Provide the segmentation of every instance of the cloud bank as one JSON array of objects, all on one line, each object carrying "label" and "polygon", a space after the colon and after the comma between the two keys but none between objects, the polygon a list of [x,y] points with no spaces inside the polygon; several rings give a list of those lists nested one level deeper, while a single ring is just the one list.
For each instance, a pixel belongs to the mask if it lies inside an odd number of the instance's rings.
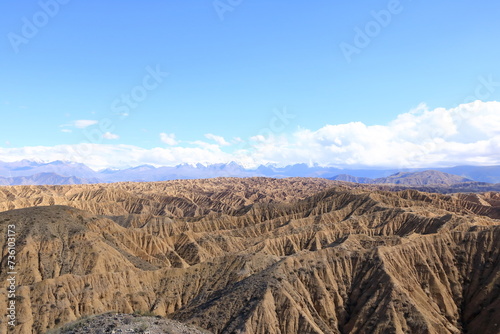
[{"label": "cloud bank", "polygon": [[[439,108],[431,110],[424,104],[406,113],[401,114],[386,125],[369,125],[359,122],[325,126],[316,130],[299,128],[295,132],[288,134],[252,137],[247,140],[233,140],[232,144],[220,136],[208,133],[204,136],[212,143],[201,141],[186,143],[176,139],[175,134],[161,133],[159,143],[163,146],[150,149],[127,145],[94,144],[62,145],[47,147],[38,146],[17,148],[0,148],[0,161],[15,161],[25,159],[32,159],[48,161],[65,160],[84,163],[95,169],[111,167],[120,168],[147,164],[172,166],[183,163],[199,163],[208,164],[234,161],[248,167],[271,163],[280,166],[298,163],[305,163],[339,167],[360,168],[388,168],[446,167],[460,165],[500,165],[500,102],[488,102],[474,101],[451,109]],[[189,146],[180,146],[181,143]]]}]

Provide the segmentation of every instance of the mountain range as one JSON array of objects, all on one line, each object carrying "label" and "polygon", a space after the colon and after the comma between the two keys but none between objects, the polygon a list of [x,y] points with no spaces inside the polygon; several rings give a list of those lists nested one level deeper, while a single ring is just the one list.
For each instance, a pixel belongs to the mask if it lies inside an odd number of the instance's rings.
[{"label": "mountain range", "polygon": [[[246,168],[234,162],[223,164],[204,165],[200,164],[193,165],[185,164],[169,167],[157,167],[150,165],[144,165],[123,169],[107,169],[96,171],[81,163],[57,161],[47,163],[25,160],[15,162],[0,162],[0,185],[8,185],[71,184],[102,183],[134,181],[132,182],[141,182],[164,181],[178,179],[195,179],[219,177],[253,177],[257,176],[278,178],[289,177],[319,177],[361,183],[388,183],[422,185],[430,185],[429,181],[436,180],[436,175],[411,175],[411,173],[424,172],[428,169],[399,170],[395,169],[341,169],[333,167],[310,166],[306,164],[298,164],[281,167],[269,165],[262,165],[252,169]],[[500,183],[500,166],[460,166],[448,168],[433,168],[434,171],[450,174],[446,179],[441,176],[438,184],[442,185],[469,181],[493,183]],[[414,180],[410,181],[411,176]]]},{"label": "mountain range", "polygon": [[423,186],[434,185],[449,186],[460,183],[470,182],[474,182],[473,180],[460,176],[446,173],[434,170],[428,170],[420,172],[399,172],[389,176],[375,179],[364,177],[359,177],[343,174],[330,178],[333,180],[367,184],[398,184],[412,186]]},{"label": "mountain range", "polygon": [[19,176],[6,178],[4,177],[0,177],[0,185],[58,185],[77,184],[81,184],[100,183],[101,181],[95,178],[83,179],[79,177],[73,176],[62,176],[58,174],[46,172],[27,176]]}]

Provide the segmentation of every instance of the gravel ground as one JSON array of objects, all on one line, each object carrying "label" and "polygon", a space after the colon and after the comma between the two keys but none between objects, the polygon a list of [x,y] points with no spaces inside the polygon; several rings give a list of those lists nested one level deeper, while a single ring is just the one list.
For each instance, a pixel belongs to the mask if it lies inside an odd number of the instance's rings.
[{"label": "gravel ground", "polygon": [[82,319],[81,319],[54,330],[47,332],[47,334],[106,334],[110,333],[119,334],[133,333],[156,334],[211,334],[208,331],[184,324],[180,322],[156,316],[145,316],[134,314],[107,313]]}]

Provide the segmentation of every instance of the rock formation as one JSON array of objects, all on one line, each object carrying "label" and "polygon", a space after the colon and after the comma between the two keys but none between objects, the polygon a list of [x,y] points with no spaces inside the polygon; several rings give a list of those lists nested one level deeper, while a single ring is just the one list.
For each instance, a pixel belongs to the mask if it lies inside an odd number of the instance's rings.
[{"label": "rock formation", "polygon": [[[30,186],[0,187],[0,233],[5,237],[8,224],[16,224],[17,324],[12,333],[41,333],[86,316],[110,312],[149,312],[198,326],[213,333],[283,334],[306,333],[469,333],[496,334],[500,332],[500,193],[440,195],[411,190],[391,191],[320,179],[221,178],[206,180],[189,180],[149,183],[125,183],[76,186]],[[0,280],[6,283],[6,238],[1,238]],[[6,304],[7,290],[4,284],[0,290],[0,302]],[[4,316],[0,321],[0,333],[6,333],[7,323]]]}]

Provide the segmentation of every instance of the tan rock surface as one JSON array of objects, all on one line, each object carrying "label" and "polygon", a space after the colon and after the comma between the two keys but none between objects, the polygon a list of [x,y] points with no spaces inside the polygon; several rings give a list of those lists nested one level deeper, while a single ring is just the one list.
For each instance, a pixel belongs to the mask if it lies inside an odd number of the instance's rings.
[{"label": "tan rock surface", "polygon": [[[409,190],[390,192],[318,179],[224,179],[76,186],[0,187],[0,233],[5,236],[7,224],[16,223],[17,236],[18,324],[12,333],[41,333],[84,316],[112,311],[126,313],[149,311],[199,326],[215,333],[469,333],[498,334],[500,330],[500,223],[498,219],[500,198],[499,193],[442,195]],[[2,238],[1,282],[6,282],[6,239]],[[0,321],[0,333],[6,333],[7,325],[5,316]],[[6,304],[6,288],[1,288],[0,302]]]}]

